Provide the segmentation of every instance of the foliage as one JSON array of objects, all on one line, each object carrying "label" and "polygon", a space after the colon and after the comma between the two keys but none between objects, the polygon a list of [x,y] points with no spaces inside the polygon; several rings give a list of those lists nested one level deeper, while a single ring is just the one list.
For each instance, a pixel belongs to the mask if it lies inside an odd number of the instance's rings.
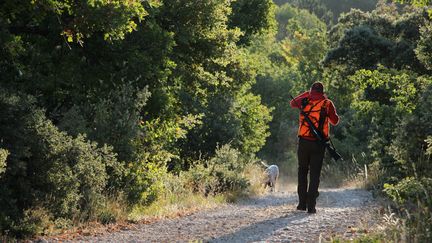
[{"label": "foliage", "polygon": [[415,6],[426,6],[432,3],[430,0],[394,0],[394,2],[397,2],[405,4],[411,4]]},{"label": "foliage", "polygon": [[422,83],[421,80],[416,81],[416,74],[402,71],[390,70],[381,67],[377,70],[372,71],[368,70],[359,70],[350,79],[354,82],[358,89],[357,93],[355,94],[355,98],[378,102],[381,105],[387,105],[395,107],[398,111],[410,113],[412,112],[416,105],[416,97],[417,89],[421,88]]},{"label": "foliage", "polygon": [[380,64],[387,67],[410,70],[421,73],[426,73],[426,68],[416,56],[415,49],[428,48],[423,46],[421,42],[417,43],[421,37],[421,30],[428,22],[428,18],[425,13],[426,9],[409,9],[403,10],[400,14],[395,6],[382,4],[378,8],[370,13],[366,13],[359,10],[354,10],[342,16],[338,24],[333,27],[330,31],[330,40],[335,44],[324,60],[324,64],[328,66],[335,65],[343,66],[348,72],[354,72],[359,69],[363,68],[370,69],[376,69]]},{"label": "foliage", "polygon": [[166,171],[165,167],[157,164],[154,162],[139,162],[141,163],[129,164],[129,168],[126,177],[127,175],[129,185],[127,189],[128,199],[131,203],[136,204],[148,205],[149,204],[158,198],[159,194],[163,193],[164,188],[163,187],[162,180],[163,176]]},{"label": "foliage", "polygon": [[172,147],[178,139],[185,139],[188,130],[192,129],[195,125],[200,123],[199,116],[187,116],[174,120],[162,121],[158,119],[151,121],[142,121],[140,128],[140,135],[133,141],[135,148],[135,161],[128,163],[127,176],[127,186],[126,191],[128,194],[128,200],[132,203],[138,203],[144,205],[148,205],[157,199],[160,194],[163,194],[164,188],[163,179],[167,172],[167,164],[170,164],[171,170],[178,171],[182,169],[181,163],[180,166],[171,160],[179,158],[178,152]]},{"label": "foliage", "polygon": [[0,149],[0,175],[5,172],[6,168],[7,164],[6,166],[6,161],[9,154],[8,150],[2,149]]},{"label": "foliage", "polygon": [[[327,30],[325,24],[315,16],[304,10],[297,9],[286,3],[276,10],[276,17],[279,24],[279,31],[277,37],[280,47],[278,55],[281,55],[288,67],[292,67],[295,69],[288,71],[291,76],[296,75],[296,70],[300,77],[296,80],[291,83],[296,86],[295,91],[296,93],[308,88],[314,82],[320,79],[322,71],[320,63],[327,50]],[[279,68],[287,68],[282,66]]]},{"label": "foliage", "polygon": [[252,36],[260,33],[261,32],[267,31],[275,26],[275,22],[273,17],[274,13],[274,5],[273,1],[269,0],[236,0],[231,3],[232,12],[229,18],[229,27],[231,28],[235,27],[240,28],[244,35],[240,39],[240,43],[249,43]]},{"label": "foliage", "polygon": [[286,3],[289,3],[294,6],[301,9],[305,9],[317,16],[321,20],[330,26],[338,22],[338,19],[343,13],[348,12],[352,9],[359,9],[363,11],[372,11],[377,3],[377,0],[366,0],[362,1],[350,0],[274,0],[278,5],[282,5]]},{"label": "foliage", "polygon": [[432,89],[432,84],[430,79],[420,79],[423,83],[424,87],[422,87],[418,95],[416,109],[413,111],[411,116],[405,118],[405,120],[400,123],[396,130],[392,144],[388,151],[390,153],[401,167],[405,174],[408,175],[427,176],[430,169],[432,169],[431,164],[432,159],[428,154],[426,150],[428,146],[426,142],[427,138],[432,134],[432,127],[428,121],[431,117],[430,110],[430,106],[432,103],[431,95]]},{"label": "foliage", "polygon": [[[0,104],[4,114],[1,121],[3,125],[0,134],[2,138],[2,146],[8,149],[11,155],[7,161],[7,171],[1,179],[4,186],[0,192],[1,214],[6,221],[2,222],[1,229],[3,230],[14,225],[19,225],[20,219],[24,216],[24,211],[33,207],[43,207],[55,218],[91,219],[96,215],[104,198],[108,178],[107,169],[114,171],[122,171],[121,167],[116,160],[116,156],[108,146],[99,147],[96,143],[88,141],[82,134],[75,139],[57,129],[45,116],[43,111],[35,106],[33,98],[22,95],[11,93],[5,90],[1,90]],[[117,176],[115,173],[110,176]]]},{"label": "foliage", "polygon": [[270,114],[271,110],[261,104],[261,99],[260,97],[249,93],[249,94],[240,95],[233,105],[231,113],[234,113],[234,117],[239,121],[240,129],[238,129],[237,139],[233,140],[232,141],[233,146],[239,149],[241,153],[249,154],[253,154],[259,151],[265,143],[267,137],[270,135],[268,131],[268,124],[272,118]]},{"label": "foliage", "polygon": [[404,129],[399,132],[398,126],[404,122],[415,110],[419,95],[422,91],[423,85],[423,81],[414,74],[404,71],[391,70],[381,67],[380,69],[372,71],[364,70],[357,71],[350,79],[355,87],[357,87],[357,91],[353,93],[351,107],[355,112],[349,113],[351,119],[344,124],[344,129],[341,135],[344,139],[344,146],[341,148],[353,156],[367,152],[368,158],[372,161],[379,161],[381,166],[389,170],[391,174],[396,175],[402,173],[400,166],[395,162],[394,157],[388,152],[396,134],[403,134]]},{"label": "foliage", "polygon": [[384,184],[384,192],[388,194],[392,200],[401,205],[409,203],[413,205],[417,204],[417,201],[421,199],[421,201],[430,200],[429,196],[432,191],[432,178],[421,178],[419,179],[411,177],[407,177],[400,181],[396,185]]},{"label": "foliage", "polygon": [[[326,40],[326,26],[319,19],[314,16],[300,10],[299,12],[294,14],[293,18],[288,19],[287,24],[281,23],[281,26],[285,26],[286,31],[283,39],[281,45],[283,53],[282,54],[286,61],[290,65],[299,65],[301,68],[310,70],[319,71],[319,63],[322,59],[327,49]],[[294,12],[299,11],[292,8],[290,9],[289,5],[285,5],[281,7],[280,13],[284,13],[282,9],[286,7],[289,11],[295,10]],[[312,67],[308,67],[307,64],[315,64]]]},{"label": "foliage", "polygon": [[397,184],[384,184],[384,192],[396,203],[396,213],[403,221],[403,231],[407,232],[404,234],[399,233],[400,229],[395,235],[405,241],[428,242],[432,239],[430,220],[432,220],[432,215],[429,208],[432,206],[432,201],[430,196],[432,191],[432,179],[429,177],[413,178],[415,177],[406,177],[398,182]]},{"label": "foliage", "polygon": [[309,88],[312,83],[320,79],[322,75],[322,71],[320,63],[325,54],[327,49],[326,26],[318,18],[307,11],[298,9],[288,4],[284,4],[276,9],[276,18],[278,22],[278,30],[276,38],[272,35],[266,35],[253,39],[251,46],[247,48],[249,53],[253,58],[254,62],[259,63],[258,69],[257,82],[253,87],[253,91],[261,96],[263,102],[266,106],[274,108],[272,112],[273,119],[270,123],[270,136],[260,154],[268,159],[274,160],[287,161],[295,148],[295,137],[297,117],[297,113],[289,107],[289,97],[290,93],[294,95]]},{"label": "foliage", "polygon": [[[0,232],[8,231],[17,236],[46,233],[51,225],[66,226],[88,220],[98,220],[104,223],[114,222],[132,208],[152,208],[160,201],[170,201],[191,195],[194,191],[202,195],[216,195],[248,190],[249,183],[245,176],[245,170],[254,154],[291,166],[295,166],[297,111],[289,108],[289,94],[295,95],[308,89],[313,82],[322,81],[330,98],[334,101],[342,118],[339,126],[332,130],[334,141],[345,157],[353,159],[343,165],[331,164],[324,168],[324,172],[355,173],[366,164],[383,174],[373,187],[380,188],[386,183],[390,197],[401,203],[409,202],[411,196],[418,195],[422,206],[408,204],[421,211],[428,202],[421,198],[419,186],[429,182],[431,131],[431,23],[429,1],[396,1],[415,5],[403,6],[382,1],[371,11],[376,1],[297,0],[288,1],[252,0],[175,0],[121,1],[117,0],[77,1],[54,0],[16,1],[7,0],[0,3],[0,102],[0,183]],[[408,220],[408,227],[419,227],[417,233],[425,235],[427,229]],[[112,202],[114,196],[122,198],[119,202]]]},{"label": "foliage", "polygon": [[420,61],[427,69],[432,70],[432,54],[431,56],[432,50],[432,21],[428,21],[430,22],[424,26],[420,29],[420,39],[418,43],[417,47],[415,50],[417,57]]},{"label": "foliage", "polygon": [[301,9],[305,9],[312,13],[322,21],[328,25],[332,25],[333,22],[337,21],[337,17],[333,12],[333,11],[329,9],[328,4],[328,2],[319,0],[295,0],[293,1],[289,1],[290,4],[296,7]]},{"label": "foliage", "polygon": [[[62,0],[39,0],[35,1],[25,1],[18,3],[14,1],[3,1],[1,14],[3,19],[9,19],[10,24],[8,28],[10,32],[18,34],[33,33],[44,34],[50,31],[47,27],[48,26],[55,30],[57,35],[63,35],[69,43],[75,41],[82,44],[85,39],[98,32],[103,33],[103,37],[108,40],[124,39],[126,33],[133,31],[137,25],[135,21],[141,20],[148,14],[144,8],[140,1],[133,0],[125,2],[117,0],[113,1],[102,0],[94,1],[85,0],[81,1],[73,2]],[[146,1],[147,4],[154,5],[157,1]]]},{"label": "foliage", "polygon": [[189,153],[196,151],[193,157],[198,158],[198,154],[207,157],[211,157],[214,153],[214,148],[219,144],[231,143],[233,147],[246,154],[257,152],[265,144],[265,139],[269,136],[267,123],[271,120],[270,112],[272,111],[262,104],[260,98],[247,92],[239,92],[236,97],[231,97],[225,94],[218,94],[209,98],[209,102],[204,111],[202,123],[198,130],[192,131],[188,140],[183,149]]},{"label": "foliage", "polygon": [[428,138],[424,141],[427,143],[427,147],[426,154],[428,155],[432,155],[432,136],[428,136]]},{"label": "foliage", "polygon": [[248,181],[241,173],[246,165],[245,160],[241,158],[240,153],[229,145],[223,145],[217,149],[214,157],[202,164],[198,164],[182,175],[185,179],[187,188],[191,188],[193,191],[202,193],[205,195],[216,195],[214,194],[234,191],[242,191],[248,187]]},{"label": "foliage", "polygon": [[[345,34],[343,39],[339,43],[340,46],[337,49],[330,51],[326,57],[325,62],[331,62],[328,60],[337,60],[338,65],[339,64],[345,65],[354,69],[364,68],[368,69],[372,68],[376,68],[376,64],[380,62],[384,58],[385,58],[390,51],[391,47],[391,42],[386,39],[379,36],[372,30],[365,26],[359,26],[359,27],[348,30]],[[364,49],[370,49],[374,51],[368,55],[364,55]]]},{"label": "foliage", "polygon": [[61,129],[66,131],[71,135],[76,136],[79,134],[86,134],[91,140],[96,141],[101,144],[110,144],[118,155],[119,160],[124,161],[132,160],[134,151],[132,140],[138,137],[139,129],[138,125],[142,118],[141,113],[150,95],[147,87],[141,90],[137,90],[130,84],[124,84],[119,87],[113,88],[105,97],[101,97],[94,103],[86,102],[88,103],[79,106],[75,105],[69,110],[64,113],[59,125]]}]

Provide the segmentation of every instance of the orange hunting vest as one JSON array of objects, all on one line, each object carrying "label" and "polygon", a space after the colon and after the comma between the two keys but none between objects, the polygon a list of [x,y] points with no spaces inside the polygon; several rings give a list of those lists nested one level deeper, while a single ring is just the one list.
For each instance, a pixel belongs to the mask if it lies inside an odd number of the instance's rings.
[{"label": "orange hunting vest", "polygon": [[[326,140],[329,136],[329,128],[327,112],[327,106],[329,101],[326,99],[321,100],[309,100],[306,106],[303,107],[303,111],[308,115],[314,125],[323,135]],[[302,114],[300,114],[299,125],[298,136],[311,139],[316,140],[316,139],[309,127],[309,125]]]}]

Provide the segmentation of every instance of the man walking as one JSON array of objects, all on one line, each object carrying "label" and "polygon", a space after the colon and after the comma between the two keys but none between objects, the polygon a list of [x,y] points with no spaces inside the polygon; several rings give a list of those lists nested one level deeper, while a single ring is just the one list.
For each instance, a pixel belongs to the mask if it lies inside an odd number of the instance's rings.
[{"label": "man walking", "polygon": [[[325,146],[315,137],[308,124],[305,120],[303,115],[300,114],[298,134],[299,139],[297,155],[298,155],[298,186],[297,190],[299,198],[299,203],[296,210],[307,210],[308,213],[316,213],[315,207],[317,198],[319,194],[318,189],[320,180],[320,176],[325,150]],[[310,91],[305,92],[294,98],[290,103],[292,108],[299,108],[303,110],[313,123],[315,127],[321,132],[327,141],[329,137],[329,123],[336,126],[340,120],[333,102],[326,97],[324,93],[324,88],[322,83],[316,81],[311,87]],[[310,170],[310,181],[308,185],[308,174]]]}]

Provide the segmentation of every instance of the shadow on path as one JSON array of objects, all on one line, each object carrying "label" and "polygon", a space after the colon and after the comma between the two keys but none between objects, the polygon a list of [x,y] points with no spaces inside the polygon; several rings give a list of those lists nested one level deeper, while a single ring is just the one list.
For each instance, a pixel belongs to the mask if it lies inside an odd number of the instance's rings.
[{"label": "shadow on path", "polygon": [[304,218],[309,216],[308,214],[302,213],[293,212],[291,211],[280,217],[274,218],[267,220],[261,221],[243,228],[242,228],[235,232],[221,236],[217,238],[212,239],[208,239],[209,242],[243,242],[260,241],[264,240],[272,235],[276,231],[286,227],[296,221]]}]

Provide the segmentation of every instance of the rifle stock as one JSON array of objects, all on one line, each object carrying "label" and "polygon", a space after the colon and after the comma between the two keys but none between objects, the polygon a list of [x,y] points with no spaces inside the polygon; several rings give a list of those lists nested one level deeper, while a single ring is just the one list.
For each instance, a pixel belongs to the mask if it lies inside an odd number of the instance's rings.
[{"label": "rifle stock", "polygon": [[332,158],[336,161],[339,159],[343,160],[343,159],[339,153],[338,153],[334,147],[331,147],[327,142],[326,145],[327,150]]},{"label": "rifle stock", "polygon": [[330,144],[324,137],[320,131],[318,130],[310,119],[309,117],[303,110],[295,100],[293,96],[291,94],[290,96],[296,103],[301,113],[308,124],[313,134],[321,143],[327,150],[332,158],[336,161],[340,159],[343,160],[342,156],[337,152],[335,147]]}]

